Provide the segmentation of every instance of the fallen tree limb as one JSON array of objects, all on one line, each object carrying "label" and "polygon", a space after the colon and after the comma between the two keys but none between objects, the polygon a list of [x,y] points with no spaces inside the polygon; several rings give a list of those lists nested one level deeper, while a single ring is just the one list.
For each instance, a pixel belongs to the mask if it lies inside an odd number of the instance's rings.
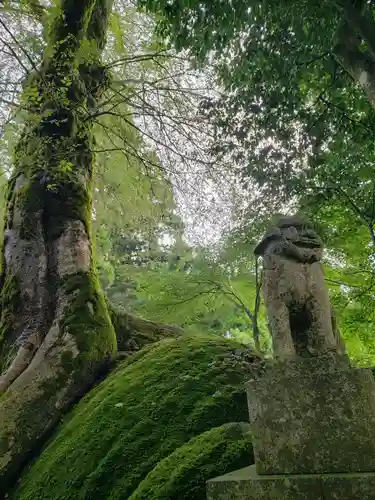
[{"label": "fallen tree limb", "polygon": [[108,308],[112,323],[116,333],[118,350],[123,353],[127,352],[130,354],[139,350],[144,346],[150,343],[155,342],[164,338],[173,337],[178,337],[184,333],[180,327],[146,320],[115,307],[114,305],[108,303]]}]

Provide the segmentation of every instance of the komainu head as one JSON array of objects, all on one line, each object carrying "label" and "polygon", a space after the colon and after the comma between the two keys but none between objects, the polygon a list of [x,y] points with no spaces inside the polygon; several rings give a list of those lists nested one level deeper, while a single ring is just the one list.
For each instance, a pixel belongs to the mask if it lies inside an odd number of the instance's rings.
[{"label": "komainu head", "polygon": [[272,218],[271,223],[265,235],[254,251],[255,255],[260,256],[274,254],[278,254],[291,259],[303,262],[312,262],[320,260],[322,255],[322,241],[314,229],[310,221],[298,215],[289,216],[281,215],[277,215]]}]

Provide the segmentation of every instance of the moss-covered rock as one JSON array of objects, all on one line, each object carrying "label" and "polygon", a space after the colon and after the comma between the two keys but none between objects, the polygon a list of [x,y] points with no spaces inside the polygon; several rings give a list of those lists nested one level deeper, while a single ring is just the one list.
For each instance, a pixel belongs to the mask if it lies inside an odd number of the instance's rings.
[{"label": "moss-covered rock", "polygon": [[223,474],[249,465],[252,461],[252,438],[249,424],[242,423],[230,423],[210,430],[194,438],[159,463],[154,468],[128,500],[142,500],[146,499],[159,500],[206,500],[206,481]]},{"label": "moss-covered rock", "polygon": [[170,337],[179,337],[185,333],[180,327],[146,320],[125,311],[121,310],[108,302],[107,306],[116,335],[118,350],[122,352],[133,353],[139,350],[150,343]]},{"label": "moss-covered rock", "polygon": [[57,431],[55,436],[29,470],[25,472],[11,498],[19,500],[128,499],[158,463],[199,434],[229,422],[239,422],[248,420],[246,400],[243,384],[249,377],[253,356],[244,346],[223,338],[207,336],[184,336],[177,339],[167,339],[147,347],[121,365],[103,382],[89,393],[76,407]]}]

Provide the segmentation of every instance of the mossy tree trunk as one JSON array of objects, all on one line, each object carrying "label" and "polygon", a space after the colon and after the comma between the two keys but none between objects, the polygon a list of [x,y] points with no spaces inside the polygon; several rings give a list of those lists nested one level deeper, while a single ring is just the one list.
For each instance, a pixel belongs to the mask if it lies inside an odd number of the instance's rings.
[{"label": "mossy tree trunk", "polygon": [[116,343],[113,327],[96,277],[91,244],[90,224],[91,216],[91,188],[93,169],[92,134],[89,116],[95,109],[99,97],[108,84],[108,74],[100,61],[112,0],[61,0],[60,9],[51,27],[42,65],[30,77],[25,87],[23,101],[30,112],[15,154],[14,169],[8,188],[2,259],[0,305],[0,366],[2,374],[0,381],[0,491],[4,492],[21,467],[59,419],[63,411],[92,384],[101,368],[115,353]]},{"label": "mossy tree trunk", "polygon": [[[336,35],[336,43],[333,49],[333,54],[339,63],[363,89],[367,96],[371,105],[375,110],[375,24],[370,9],[367,8],[369,3],[362,0],[353,1],[349,0],[331,0],[332,4],[337,8],[342,17],[341,23],[339,24]],[[371,235],[375,246],[375,237],[373,228],[370,227]]]}]

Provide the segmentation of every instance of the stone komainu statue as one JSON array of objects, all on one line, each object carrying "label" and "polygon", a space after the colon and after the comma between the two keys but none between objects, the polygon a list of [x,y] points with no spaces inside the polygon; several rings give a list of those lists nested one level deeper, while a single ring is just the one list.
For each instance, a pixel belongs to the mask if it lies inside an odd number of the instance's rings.
[{"label": "stone komainu statue", "polygon": [[322,242],[310,223],[297,216],[277,216],[274,222],[254,251],[257,256],[263,256],[262,290],[265,303],[268,313],[269,324],[273,341],[273,348],[275,356],[281,357],[296,356],[318,356],[332,351],[341,354],[345,354],[345,348],[336,324],[335,318],[331,309],[327,289],[325,285],[322,266],[320,262],[322,255]]}]

